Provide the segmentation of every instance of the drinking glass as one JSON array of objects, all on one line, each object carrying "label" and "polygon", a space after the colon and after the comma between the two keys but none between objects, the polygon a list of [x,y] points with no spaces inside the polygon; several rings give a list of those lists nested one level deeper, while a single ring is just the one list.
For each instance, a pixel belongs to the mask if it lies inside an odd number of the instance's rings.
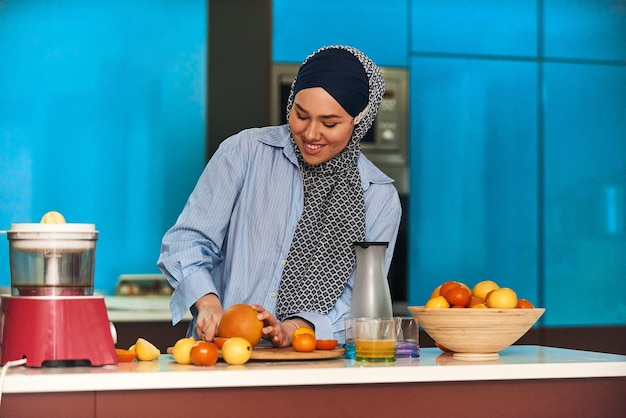
[{"label": "drinking glass", "polygon": [[355,335],[356,327],[356,318],[345,318],[344,321],[345,336],[344,353],[344,358],[350,360],[355,359],[355,351],[356,333]]},{"label": "drinking glass", "polygon": [[358,318],[355,323],[356,327],[355,332],[355,360],[362,362],[394,362],[396,358],[395,355],[395,332],[396,328],[394,319],[371,318]]},{"label": "drinking glass", "polygon": [[395,317],[396,346],[396,358],[415,358],[419,357],[419,340],[418,325],[416,319],[412,317]]}]

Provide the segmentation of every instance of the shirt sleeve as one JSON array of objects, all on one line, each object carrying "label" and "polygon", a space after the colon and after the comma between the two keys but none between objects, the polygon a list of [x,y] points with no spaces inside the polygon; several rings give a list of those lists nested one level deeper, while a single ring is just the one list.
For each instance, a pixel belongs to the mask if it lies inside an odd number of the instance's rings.
[{"label": "shirt sleeve", "polygon": [[219,268],[223,260],[222,247],[227,233],[233,206],[242,182],[242,165],[232,140],[222,145],[206,166],[175,225],[166,232],[162,240],[160,257],[157,264],[174,289],[170,304],[173,325],[178,323],[197,300],[208,293],[214,293],[220,298],[220,286],[214,281],[213,272]]}]

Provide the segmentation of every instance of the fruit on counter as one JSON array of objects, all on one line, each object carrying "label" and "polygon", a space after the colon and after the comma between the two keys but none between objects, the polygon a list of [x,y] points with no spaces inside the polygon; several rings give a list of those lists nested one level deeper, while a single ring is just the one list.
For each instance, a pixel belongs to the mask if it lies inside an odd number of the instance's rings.
[{"label": "fruit on counter", "polygon": [[64,216],[60,213],[56,211],[50,211],[43,215],[43,216],[40,222],[40,223],[61,224],[65,224],[66,222]]},{"label": "fruit on counter", "polygon": [[219,337],[215,337],[213,341],[216,346],[221,350],[224,344],[229,338],[221,337],[217,336]]},{"label": "fruit on counter", "polygon": [[429,299],[425,305],[426,308],[449,308],[450,306],[449,302],[446,300],[444,296],[436,296],[430,299]]},{"label": "fruit on counter", "polygon": [[316,344],[315,349],[318,350],[331,350],[335,348],[338,344],[338,340],[334,339],[330,339],[326,340],[316,340]]},{"label": "fruit on counter", "polygon": [[257,318],[258,313],[250,306],[246,304],[237,304],[226,309],[220,321],[218,328],[218,335],[225,338],[240,337],[249,341],[252,346],[256,346],[261,339],[262,335],[263,322]]},{"label": "fruit on counter", "polygon": [[512,289],[508,288],[499,288],[491,291],[486,295],[485,302],[488,308],[509,309],[517,308],[518,299],[516,293]]},{"label": "fruit on counter", "polygon": [[246,339],[239,337],[234,337],[226,339],[221,349],[223,359],[230,365],[241,365],[246,363],[251,358],[253,349],[251,344]]},{"label": "fruit on counter", "polygon": [[137,357],[136,353],[133,349],[133,351],[119,348],[116,348],[115,351],[118,362],[130,362],[134,361]]},{"label": "fruit on counter", "polygon": [[443,295],[448,302],[452,307],[465,307],[469,306],[472,299],[471,292],[467,287],[463,287],[459,286],[449,290]]},{"label": "fruit on counter", "polygon": [[526,299],[518,299],[517,308],[526,309],[533,309],[535,308],[533,304],[529,301]]},{"label": "fruit on counter", "polygon": [[136,352],[138,360],[143,361],[150,361],[158,359],[160,355],[160,350],[150,342],[142,338],[138,338],[134,346],[134,351]]},{"label": "fruit on counter", "polygon": [[472,295],[479,298],[485,299],[487,294],[491,291],[499,288],[499,285],[493,281],[489,280],[485,280],[478,283],[472,288]]},{"label": "fruit on counter", "polygon": [[298,327],[292,334],[292,338],[298,335],[305,334],[309,334],[315,336],[315,331],[312,329],[308,327]]},{"label": "fruit on counter", "polygon": [[193,337],[188,337],[179,339],[175,344],[172,350],[172,356],[175,362],[179,364],[191,364],[191,350],[196,341]]},{"label": "fruit on counter", "polygon": [[450,290],[456,288],[461,287],[461,283],[457,281],[448,281],[443,283],[440,287],[439,295],[445,297],[446,293]]},{"label": "fruit on counter", "polygon": [[441,284],[434,289],[429,298],[430,299],[434,298],[435,297],[440,296],[440,290],[442,286]]},{"label": "fruit on counter", "polygon": [[303,334],[295,335],[292,339],[292,346],[296,351],[301,352],[311,352],[315,350],[316,346],[316,341],[315,336],[308,333],[301,333]]},{"label": "fruit on counter", "polygon": [[470,288],[462,282],[454,281],[447,281],[435,288],[428,299],[425,304],[425,308],[485,308],[508,309],[518,308],[533,309],[535,308],[531,302],[525,299],[519,299],[515,291],[510,288],[501,288],[496,282],[489,280],[485,280],[478,283],[469,291]]},{"label": "fruit on counter", "polygon": [[219,351],[216,345],[210,342],[202,341],[197,341],[192,347],[190,353],[190,358],[192,363],[197,366],[212,366],[217,362]]}]

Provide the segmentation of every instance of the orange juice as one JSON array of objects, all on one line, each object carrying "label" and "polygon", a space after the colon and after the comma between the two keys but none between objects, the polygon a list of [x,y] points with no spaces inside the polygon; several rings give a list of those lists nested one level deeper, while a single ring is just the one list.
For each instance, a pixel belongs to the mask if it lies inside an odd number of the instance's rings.
[{"label": "orange juice", "polygon": [[379,340],[368,340],[356,339],[356,361],[383,362],[391,362],[395,361],[395,342],[393,339]]}]

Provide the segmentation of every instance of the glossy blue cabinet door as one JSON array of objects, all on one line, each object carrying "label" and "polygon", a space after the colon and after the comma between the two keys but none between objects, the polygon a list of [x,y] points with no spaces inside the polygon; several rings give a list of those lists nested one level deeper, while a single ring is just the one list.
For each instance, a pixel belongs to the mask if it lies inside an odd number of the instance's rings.
[{"label": "glossy blue cabinet door", "polygon": [[272,5],[273,9],[273,34],[272,39],[273,47],[272,60],[279,62],[302,62],[311,52],[325,45],[347,44],[360,49],[380,66],[407,66],[408,62],[408,5],[408,0],[343,0],[339,1],[329,0],[297,0],[274,0]]},{"label": "glossy blue cabinet door", "polygon": [[543,0],[544,20],[544,56],[551,58],[605,60],[620,61],[624,62],[626,58],[626,3],[622,0]]},{"label": "glossy blue cabinet door", "polygon": [[545,236],[545,303],[548,308],[544,319],[548,325],[571,324],[624,324],[626,317],[626,146],[626,67],[593,65],[545,64],[544,72],[545,98],[544,112],[545,134],[545,209],[544,214]]},{"label": "glossy blue cabinet door", "polygon": [[535,56],[537,52],[538,27],[537,16],[537,2],[526,0],[508,0],[504,1],[482,0],[411,0],[411,51],[415,53],[496,55],[511,56]]},{"label": "glossy blue cabinet door", "polygon": [[410,304],[423,305],[436,286],[447,280],[460,280],[471,286],[482,280],[489,279],[516,290],[520,297],[538,301],[537,206],[537,70],[536,64],[524,62],[426,58],[414,58],[411,62],[411,132],[410,156],[411,164],[410,225]]}]

